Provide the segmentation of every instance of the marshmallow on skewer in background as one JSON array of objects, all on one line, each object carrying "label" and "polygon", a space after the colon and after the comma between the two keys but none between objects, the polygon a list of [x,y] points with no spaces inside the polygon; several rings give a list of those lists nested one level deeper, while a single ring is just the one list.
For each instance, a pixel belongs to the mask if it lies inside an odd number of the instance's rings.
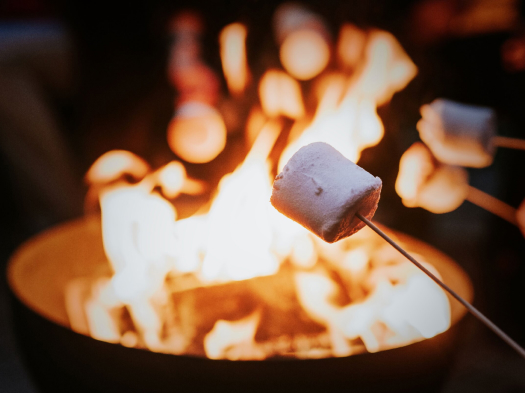
[{"label": "marshmallow on skewer in background", "polygon": [[285,166],[282,172],[277,176],[273,185],[271,200],[272,205],[280,212],[303,226],[327,242],[332,243],[353,234],[366,225],[354,215],[358,212],[370,220],[375,212],[379,201],[382,183],[379,178],[375,177],[346,158],[330,145],[320,142],[316,142],[303,147],[296,152]]},{"label": "marshmallow on skewer in background", "polygon": [[417,125],[422,141],[429,147],[435,157],[445,164],[479,168],[488,166],[492,163],[495,151],[495,147],[493,139],[496,133],[496,114],[492,108],[467,105],[444,99],[436,99],[431,103],[420,108],[422,118]]},{"label": "marshmallow on skewer in background", "polygon": [[396,181],[395,188],[403,203],[407,207],[421,207],[433,213],[446,213],[454,210],[462,204],[469,194],[468,175],[466,170],[462,168],[438,163],[434,158],[428,148],[422,143],[416,142],[403,154],[400,160],[399,172]]}]

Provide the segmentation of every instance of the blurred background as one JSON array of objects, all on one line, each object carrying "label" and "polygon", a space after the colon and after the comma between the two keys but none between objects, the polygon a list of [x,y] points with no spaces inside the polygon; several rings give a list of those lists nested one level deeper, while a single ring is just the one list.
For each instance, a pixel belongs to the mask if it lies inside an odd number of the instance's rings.
[{"label": "blurred background", "polygon": [[[240,20],[248,26],[248,59],[261,59],[260,52],[274,49],[270,28],[272,15],[279,2],[258,0],[206,1],[177,1],[159,0],[110,6],[106,3],[27,0],[8,0],[0,3],[0,176],[3,191],[0,195],[0,252],[2,267],[0,302],[0,385],[2,392],[36,392],[15,344],[4,270],[9,256],[23,241],[45,229],[83,214],[84,174],[96,158],[110,149],[124,149],[135,153],[157,166],[177,158],[166,143],[166,128],[173,114],[173,103],[177,97],[166,72],[169,46],[168,22],[174,13],[187,7],[198,11],[204,19],[203,53],[206,63],[222,77],[217,37],[224,25]],[[494,108],[498,114],[497,134],[525,139],[525,17],[522,0],[434,0],[414,1],[384,0],[316,1],[302,2],[324,17],[334,37],[343,22],[350,22],[361,28],[378,27],[394,34],[418,68],[418,74],[410,84],[379,110],[387,134],[380,144],[363,152],[360,165],[384,180],[383,193],[376,219],[385,225],[417,237],[447,253],[467,271],[474,283],[476,306],[520,344],[525,346],[525,240],[520,230],[505,221],[467,202],[451,213],[437,215],[419,208],[407,209],[393,190],[401,154],[420,137],[416,129],[420,106],[440,97]],[[524,361],[477,321],[468,320],[468,328],[444,392],[525,392]],[[525,151],[498,148],[493,165],[482,169],[469,169],[470,184],[516,207],[525,199]],[[213,184],[236,166],[229,153],[244,137],[230,133],[226,150],[208,164],[187,164],[188,174]],[[221,79],[221,89],[225,91],[225,81]]]}]

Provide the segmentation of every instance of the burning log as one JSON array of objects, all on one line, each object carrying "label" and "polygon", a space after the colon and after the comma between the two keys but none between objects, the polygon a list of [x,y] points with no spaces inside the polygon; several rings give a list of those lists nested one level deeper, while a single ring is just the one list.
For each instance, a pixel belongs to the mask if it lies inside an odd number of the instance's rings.
[{"label": "burning log", "polygon": [[401,198],[404,205],[408,207],[421,207],[434,213],[446,213],[454,210],[466,200],[498,216],[514,225],[518,225],[516,214],[516,209],[500,200],[480,190],[468,185],[468,174],[464,168],[440,163],[433,157],[429,150],[424,144],[416,142],[403,154],[400,161],[399,172],[396,182],[396,191]]}]

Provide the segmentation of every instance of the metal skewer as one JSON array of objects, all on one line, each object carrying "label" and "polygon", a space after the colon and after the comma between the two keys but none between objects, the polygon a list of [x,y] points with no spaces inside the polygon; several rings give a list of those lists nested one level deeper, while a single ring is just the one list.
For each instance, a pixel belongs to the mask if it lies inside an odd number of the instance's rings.
[{"label": "metal skewer", "polygon": [[473,315],[490,329],[517,352],[525,359],[525,350],[498,327],[483,314],[444,283],[427,269],[407,252],[373,223],[359,213],[355,215],[375,232],[390,244],[398,251],[421,270],[442,288],[445,290],[459,302]]},{"label": "metal skewer", "polygon": [[497,147],[509,148],[514,149],[525,150],[525,140],[521,139],[501,136],[494,136],[493,141],[494,145],[499,146]]},{"label": "metal skewer", "polygon": [[496,198],[476,188],[469,186],[468,192],[466,200],[496,215],[514,225],[518,225],[515,208]]}]

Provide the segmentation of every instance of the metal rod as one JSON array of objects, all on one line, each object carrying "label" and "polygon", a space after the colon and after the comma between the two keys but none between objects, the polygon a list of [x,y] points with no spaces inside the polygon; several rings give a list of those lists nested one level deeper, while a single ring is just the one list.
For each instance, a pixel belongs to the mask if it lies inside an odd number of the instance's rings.
[{"label": "metal rod", "polygon": [[525,350],[492,322],[483,314],[444,283],[427,269],[407,252],[373,223],[359,213],[355,215],[380,236],[394,247],[398,251],[421,270],[442,288],[445,290],[459,302],[473,315],[490,329],[517,352],[525,359]]},{"label": "metal rod", "polygon": [[496,198],[476,188],[469,186],[468,192],[466,200],[496,215],[514,225],[518,225],[515,208]]},{"label": "metal rod", "polygon": [[492,140],[494,144],[495,145],[499,147],[508,148],[514,149],[525,150],[525,140],[523,139],[514,138],[501,136],[495,136]]}]

